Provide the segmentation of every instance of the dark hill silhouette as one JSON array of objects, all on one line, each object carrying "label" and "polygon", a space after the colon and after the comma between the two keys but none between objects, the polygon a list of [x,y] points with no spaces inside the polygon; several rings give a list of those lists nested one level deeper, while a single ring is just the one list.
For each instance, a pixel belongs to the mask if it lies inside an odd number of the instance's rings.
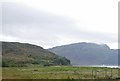
[{"label": "dark hill silhouette", "polygon": [[118,65],[118,53],[116,48],[116,50],[114,49],[110,49],[109,46],[108,46],[105,44],[100,44],[92,43],[80,42],[82,43],[67,44],[69,45],[58,46],[48,49],[48,50],[57,54],[65,57],[69,59],[70,59],[70,60],[73,66],[74,65],[104,65],[102,64],[109,65]]}]

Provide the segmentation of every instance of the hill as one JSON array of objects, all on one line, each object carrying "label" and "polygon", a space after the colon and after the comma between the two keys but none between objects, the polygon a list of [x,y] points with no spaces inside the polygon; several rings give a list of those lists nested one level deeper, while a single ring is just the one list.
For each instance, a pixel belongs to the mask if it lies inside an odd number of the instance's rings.
[{"label": "hill", "polygon": [[49,49],[48,50],[57,54],[65,57],[69,59],[70,59],[70,60],[73,66],[74,65],[104,65],[102,64],[109,65],[117,65],[118,63],[118,53],[116,48],[116,50],[108,48],[110,47],[105,44],[101,44],[91,43],[82,42],[80,43],[76,43],[67,45],[59,46],[54,47]]},{"label": "hill", "polygon": [[8,66],[28,66],[37,64],[45,66],[56,65],[70,65],[70,61],[64,57],[62,57],[42,48],[42,47],[30,44],[25,43],[11,42],[2,42],[2,65],[3,67]]}]

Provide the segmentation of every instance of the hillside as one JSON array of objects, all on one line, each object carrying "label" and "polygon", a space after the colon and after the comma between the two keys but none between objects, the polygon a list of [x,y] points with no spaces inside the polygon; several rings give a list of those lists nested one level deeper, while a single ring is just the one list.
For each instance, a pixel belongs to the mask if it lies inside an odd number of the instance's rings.
[{"label": "hillside", "polygon": [[67,45],[59,46],[53,48],[47,49],[50,51],[62,56],[64,56],[69,59],[70,59],[70,60],[73,66],[74,65],[104,65],[102,64],[109,65],[117,65],[118,63],[118,55],[117,50],[111,49],[105,44],[100,44],[102,45],[93,43],[80,42],[82,43],[76,43]]},{"label": "hillside", "polygon": [[2,42],[2,65],[3,67],[8,66],[28,66],[32,65],[37,64],[45,66],[56,65],[70,65],[70,61],[64,57],[59,56],[54,53],[51,52],[42,48],[42,47],[30,44],[25,43],[11,42]]}]

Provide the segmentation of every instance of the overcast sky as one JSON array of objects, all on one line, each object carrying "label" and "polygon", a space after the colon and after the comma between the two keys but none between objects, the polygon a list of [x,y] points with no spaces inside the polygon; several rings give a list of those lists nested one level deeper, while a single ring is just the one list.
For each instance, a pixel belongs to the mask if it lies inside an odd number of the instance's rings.
[{"label": "overcast sky", "polygon": [[0,12],[2,12],[2,14],[0,13],[2,17],[2,26],[2,30],[0,36],[0,40],[5,41],[10,41],[25,42],[42,46],[44,48],[50,48],[56,46],[74,43],[81,42],[88,42],[103,43],[107,44],[111,48],[118,48],[118,0],[17,0],[15,1],[2,3],[2,7],[0,4]]}]

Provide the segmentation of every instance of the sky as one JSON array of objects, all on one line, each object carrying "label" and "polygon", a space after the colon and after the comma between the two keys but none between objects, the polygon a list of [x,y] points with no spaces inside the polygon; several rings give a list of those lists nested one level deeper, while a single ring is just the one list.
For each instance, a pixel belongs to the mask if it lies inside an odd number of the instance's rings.
[{"label": "sky", "polygon": [[74,43],[85,42],[91,42],[101,44],[107,44],[111,49],[115,49],[118,48],[118,1],[120,0],[5,0],[3,1],[1,0],[0,8],[0,15],[2,23],[0,23],[1,27],[2,27],[0,33],[0,40],[3,41],[18,42],[29,43],[41,46],[44,48],[50,48],[56,46]]}]

